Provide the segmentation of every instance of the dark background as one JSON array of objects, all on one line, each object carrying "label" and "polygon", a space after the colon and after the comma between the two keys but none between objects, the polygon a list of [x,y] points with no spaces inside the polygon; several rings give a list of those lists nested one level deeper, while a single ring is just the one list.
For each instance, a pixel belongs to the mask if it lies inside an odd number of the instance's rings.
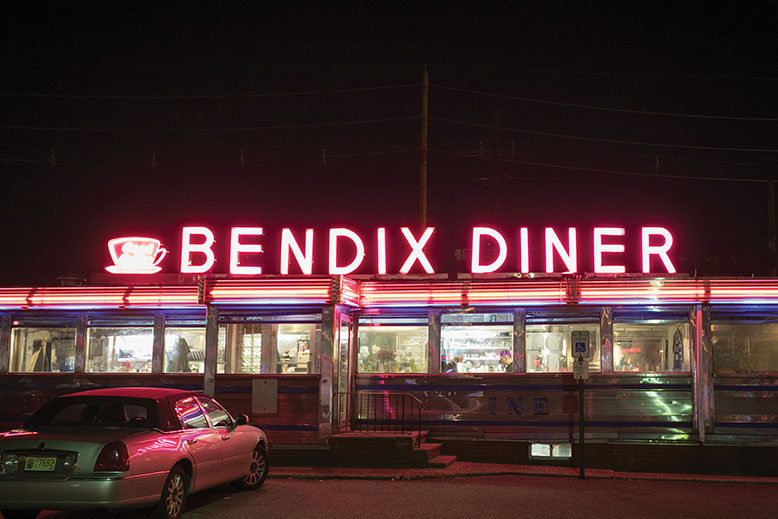
[{"label": "dark background", "polygon": [[[390,226],[395,245],[389,271],[396,271],[406,254],[398,226],[417,224],[421,79],[425,64],[430,74],[429,222],[438,228],[430,254],[438,272],[466,271],[466,265],[455,259],[455,249],[467,247],[470,226],[490,223],[513,237],[521,225],[532,228],[533,270],[543,270],[539,255],[543,226],[579,227],[583,268],[591,271],[589,237],[593,225],[621,224],[634,236],[642,225],[665,225],[676,234],[674,257],[679,270],[693,274],[768,274],[774,262],[767,252],[768,186],[778,167],[777,122],[745,119],[778,117],[778,5],[774,2],[597,3],[523,4],[429,2],[403,9],[370,3],[359,6],[288,2],[220,5],[207,11],[187,2],[174,8],[59,3],[4,5],[0,14],[0,215],[1,283],[50,283],[60,274],[99,272],[110,262],[105,243],[111,237],[132,234],[159,236],[174,252],[165,269],[175,273],[182,224],[209,224],[224,247],[231,225],[260,225],[266,229],[264,271],[275,271],[280,226],[317,228],[322,239],[328,227],[342,225],[369,233],[378,225]],[[456,91],[445,87],[581,105],[711,116],[684,117],[597,110]],[[628,240],[629,270],[638,271],[638,239]],[[499,112],[500,146],[494,145],[492,123],[495,111]],[[325,242],[317,253],[319,271],[326,266]],[[374,271],[373,260],[367,259],[364,271]],[[350,90],[397,85],[383,90]]]}]

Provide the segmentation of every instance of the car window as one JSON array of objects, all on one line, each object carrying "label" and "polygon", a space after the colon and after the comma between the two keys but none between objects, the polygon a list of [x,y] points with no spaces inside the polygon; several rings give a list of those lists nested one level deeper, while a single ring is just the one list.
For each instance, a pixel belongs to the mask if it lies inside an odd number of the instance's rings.
[{"label": "car window", "polygon": [[119,397],[62,397],[54,400],[43,407],[28,420],[26,426],[31,427],[104,427],[143,428],[152,427],[155,421],[154,401],[139,399],[127,399]]},{"label": "car window", "polygon": [[221,426],[226,426],[228,427],[232,425],[232,420],[228,412],[216,402],[208,398],[199,397],[200,402],[208,416],[209,419],[214,427]]},{"label": "car window", "polygon": [[176,412],[181,422],[186,429],[208,428],[208,424],[204,414],[196,399],[193,397],[187,397],[176,402],[175,407]]}]

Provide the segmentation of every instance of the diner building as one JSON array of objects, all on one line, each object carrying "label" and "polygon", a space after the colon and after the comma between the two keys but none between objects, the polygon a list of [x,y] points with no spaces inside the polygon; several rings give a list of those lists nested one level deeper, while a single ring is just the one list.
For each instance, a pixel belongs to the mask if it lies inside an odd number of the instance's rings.
[{"label": "diner building", "polygon": [[715,471],[725,462],[741,467],[753,458],[756,467],[766,451],[774,463],[778,441],[778,279],[695,278],[676,275],[633,275],[489,274],[377,276],[269,276],[250,278],[206,274],[199,276],[123,277],[123,285],[104,282],[82,286],[0,287],[0,430],[16,427],[49,398],[72,391],[109,386],[161,386],[203,390],[266,431],[273,448],[325,448],[341,432],[424,432],[423,437],[466,459],[574,463],[578,433],[578,387],[574,375],[573,336],[589,344],[588,376],[584,382],[584,424],[588,458],[593,465],[655,470],[659,459],[672,469],[674,459]]}]

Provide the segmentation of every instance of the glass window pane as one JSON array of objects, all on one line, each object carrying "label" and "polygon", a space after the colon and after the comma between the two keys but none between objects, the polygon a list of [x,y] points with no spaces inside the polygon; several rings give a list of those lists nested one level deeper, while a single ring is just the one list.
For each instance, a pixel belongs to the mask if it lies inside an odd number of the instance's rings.
[{"label": "glass window pane", "polygon": [[545,372],[549,373],[562,372],[571,372],[573,367],[573,358],[571,348],[572,331],[588,331],[590,344],[589,371],[600,371],[600,349],[599,324],[534,324],[526,326],[526,372]]},{"label": "glass window pane", "polygon": [[513,371],[512,351],[513,347],[513,325],[481,325],[477,326],[443,326],[441,330],[441,372],[464,372],[469,373],[480,372],[484,373]]},{"label": "glass window pane", "polygon": [[677,321],[658,324],[650,323],[632,323],[626,324],[614,323],[614,343],[613,350],[614,372],[690,372],[690,360],[689,355],[690,341],[689,334],[690,328],[688,322]]},{"label": "glass window pane", "polygon": [[217,368],[219,373],[249,374],[269,374],[284,373],[305,374],[314,372],[314,360],[321,329],[320,324],[228,324],[220,327],[217,355]]},{"label": "glass window pane", "polygon": [[151,373],[153,342],[153,328],[120,327],[122,328],[88,328],[87,335],[86,372],[124,372]]},{"label": "glass window pane", "polygon": [[469,313],[445,313],[441,315],[441,324],[477,324],[500,323],[513,323],[513,313]]},{"label": "glass window pane", "polygon": [[13,328],[11,340],[11,372],[73,372],[75,368],[75,328],[64,328],[24,327],[26,328]]},{"label": "glass window pane", "polygon": [[205,344],[205,328],[175,328],[171,327],[165,329],[165,340],[164,373],[204,373]]},{"label": "glass window pane", "polygon": [[427,373],[428,331],[428,326],[363,326],[358,327],[359,352],[358,357],[358,369],[360,373]]},{"label": "glass window pane", "polygon": [[742,323],[724,324],[712,323],[713,358],[714,372],[720,374],[757,373],[778,372],[778,324],[760,324]]},{"label": "glass window pane", "polygon": [[277,362],[276,373],[311,373],[311,346],[312,342],[315,337],[316,325],[308,324],[278,324],[277,341]]},{"label": "glass window pane", "polygon": [[200,406],[194,397],[188,397],[178,401],[175,406],[176,412],[185,429],[207,428],[208,424],[204,414]]},{"label": "glass window pane", "polygon": [[229,427],[232,423],[232,420],[228,412],[217,403],[209,398],[199,397],[198,399],[206,413],[213,427],[219,427],[225,426]]}]

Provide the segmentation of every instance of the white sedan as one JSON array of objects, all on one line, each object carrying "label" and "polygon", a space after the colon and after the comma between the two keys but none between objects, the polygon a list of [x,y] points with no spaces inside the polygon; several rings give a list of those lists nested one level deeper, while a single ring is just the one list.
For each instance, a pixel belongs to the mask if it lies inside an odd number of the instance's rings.
[{"label": "white sedan", "polygon": [[231,416],[216,400],[197,392],[159,388],[114,388],[85,391],[55,398],[40,409],[19,429],[0,434],[0,506],[5,519],[34,519],[42,509],[76,510],[101,508],[148,507],[155,518],[175,519],[181,516],[188,494],[229,482],[238,489],[247,490],[259,488],[266,479],[269,465],[266,434],[258,428],[249,425],[246,415]]}]

